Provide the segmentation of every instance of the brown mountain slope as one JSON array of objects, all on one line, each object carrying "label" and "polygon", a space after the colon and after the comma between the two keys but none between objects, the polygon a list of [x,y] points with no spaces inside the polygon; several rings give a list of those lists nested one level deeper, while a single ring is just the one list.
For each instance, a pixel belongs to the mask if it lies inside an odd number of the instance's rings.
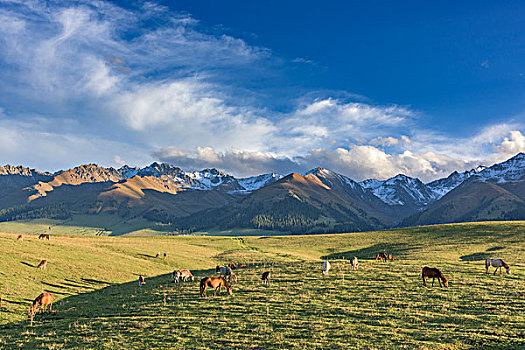
[{"label": "brown mountain slope", "polygon": [[359,231],[379,227],[383,227],[388,220],[383,214],[373,209],[366,203],[344,192],[334,190],[313,174],[303,175],[293,173],[278,181],[255,191],[239,202],[232,203],[221,208],[198,213],[175,221],[180,228],[193,228],[197,229],[216,228],[229,228],[240,227],[274,229],[295,232],[335,232],[339,230],[352,231]]},{"label": "brown mountain slope", "polygon": [[498,185],[493,183],[482,182],[471,180],[465,182],[428,207],[427,209],[404,220],[401,225],[418,225],[459,222],[506,219],[507,213],[516,211],[523,207],[525,203],[522,199]]},{"label": "brown mountain slope", "polygon": [[116,182],[120,181],[122,178],[118,171],[112,168],[104,168],[94,164],[86,164],[88,165],[83,165],[61,172],[53,177],[52,181],[43,182],[41,181],[32,187],[33,192],[27,200],[32,201],[38,198],[47,196],[48,193],[63,185],[79,185],[87,183],[93,183]]}]

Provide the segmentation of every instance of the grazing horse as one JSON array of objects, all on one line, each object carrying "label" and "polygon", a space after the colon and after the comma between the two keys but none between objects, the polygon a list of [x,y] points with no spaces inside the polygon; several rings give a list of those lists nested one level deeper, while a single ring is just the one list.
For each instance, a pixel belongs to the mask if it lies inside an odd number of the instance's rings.
[{"label": "grazing horse", "polygon": [[45,259],[43,260],[39,263],[37,267],[38,269],[42,269],[45,270],[47,266],[47,262],[49,262]]},{"label": "grazing horse", "polygon": [[229,281],[232,282],[237,282],[237,275],[232,272],[229,278]]},{"label": "grazing horse", "polygon": [[387,257],[385,253],[383,252],[381,252],[376,255],[376,260],[380,260],[385,262],[387,261]]},{"label": "grazing horse", "polygon": [[261,278],[263,282],[263,284],[265,284],[269,285],[270,283],[270,272],[268,271],[265,272],[264,271]]},{"label": "grazing horse", "polygon": [[173,276],[175,284],[176,283],[178,283],[180,279],[185,282],[190,279],[192,280],[190,281],[194,281],[194,277],[190,271],[186,269],[181,269],[173,272]]},{"label": "grazing horse", "polygon": [[485,263],[486,269],[486,273],[489,273],[489,267],[492,266],[496,268],[494,272],[494,276],[495,275],[499,267],[500,271],[500,275],[501,273],[501,267],[503,267],[506,269],[506,273],[509,274],[510,274],[510,268],[508,264],[506,263],[501,259],[489,259],[491,258],[487,259]]},{"label": "grazing horse", "polygon": [[145,280],[143,276],[141,275],[139,275],[138,281],[139,287],[143,287],[141,286],[145,285]]},{"label": "grazing horse", "polygon": [[220,291],[223,286],[226,288],[229,295],[232,295],[232,289],[231,287],[226,280],[226,278],[221,276],[222,277],[206,277],[201,280],[200,285],[200,296],[202,297],[206,297],[206,291],[207,287],[215,288],[215,292],[214,292],[213,296],[216,296],[217,292],[220,296]]},{"label": "grazing horse", "polygon": [[230,280],[233,273],[230,267],[222,267],[216,266],[216,272],[220,272],[221,277],[224,276],[224,277],[228,276]]},{"label": "grazing horse", "polygon": [[50,238],[49,234],[40,234],[38,238],[41,239],[45,239],[49,240]]},{"label": "grazing horse", "polygon": [[427,277],[431,277],[433,278],[432,283],[432,287],[434,282],[435,278],[438,278],[439,283],[441,288],[442,287],[441,282],[442,280],[445,287],[448,287],[448,282],[441,271],[440,270],[436,268],[432,268],[425,266],[422,270],[422,277],[424,286],[426,286],[426,279]]},{"label": "grazing horse", "polygon": [[44,311],[48,305],[50,313],[52,311],[53,297],[54,296],[50,293],[42,293],[34,300],[31,309],[31,314],[34,315],[38,307],[40,307],[40,311],[46,312]]},{"label": "grazing horse", "polygon": [[22,241],[23,240],[23,236],[20,234],[19,236],[18,234],[17,241]]},{"label": "grazing horse", "polygon": [[331,267],[330,263],[327,261],[326,260],[323,264],[323,270],[322,272],[323,276],[327,276],[329,271]]},{"label": "grazing horse", "polygon": [[350,261],[352,268],[352,270],[358,270],[358,261],[357,257],[353,256],[355,257],[352,257]]},{"label": "grazing horse", "polygon": [[232,270],[236,269],[237,267],[235,263],[231,263],[227,265],[229,266],[228,267]]},{"label": "grazing horse", "polygon": [[390,254],[388,254],[388,260],[392,260],[393,262],[394,258],[391,254]]}]

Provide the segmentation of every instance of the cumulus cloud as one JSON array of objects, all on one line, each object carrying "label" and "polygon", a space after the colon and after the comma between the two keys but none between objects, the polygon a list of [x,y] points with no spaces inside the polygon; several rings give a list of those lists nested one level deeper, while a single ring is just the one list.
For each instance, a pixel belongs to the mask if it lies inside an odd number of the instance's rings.
[{"label": "cumulus cloud", "polygon": [[192,151],[187,150],[174,147],[167,147],[154,152],[153,156],[162,161],[172,163],[187,169],[200,169],[214,167],[239,176],[250,176],[270,172],[274,172],[282,174],[287,174],[294,171],[299,172],[307,170],[298,162],[285,157],[280,157],[270,152],[251,152],[239,150],[234,150],[222,152],[218,152],[211,147],[199,147]]},{"label": "cumulus cloud", "polygon": [[[345,92],[307,92],[290,100],[285,107],[275,110],[263,103],[279,96],[252,91],[241,83],[243,79],[274,78],[280,74],[272,70],[279,59],[268,49],[250,45],[242,39],[208,30],[205,25],[189,15],[174,12],[153,2],[139,2],[124,8],[107,1],[90,0],[51,2],[35,0],[30,2],[4,1],[0,3],[0,156],[5,162],[21,163],[52,170],[85,162],[99,162],[106,165],[121,165],[125,160],[141,166],[155,158],[188,168],[216,167],[242,177],[272,171],[283,173],[300,172],[319,166],[330,168],[358,180],[374,177],[384,179],[400,173],[429,180],[482,163],[500,162],[525,148],[521,125],[509,123],[488,126],[468,137],[455,137],[418,127],[419,113],[405,106],[376,104],[361,96]],[[308,61],[296,58],[295,63]]]},{"label": "cumulus cloud", "polygon": [[525,152],[525,136],[518,130],[514,130],[510,132],[510,137],[505,137],[503,141],[499,145],[495,145],[494,149],[500,157],[509,157],[521,152]]}]

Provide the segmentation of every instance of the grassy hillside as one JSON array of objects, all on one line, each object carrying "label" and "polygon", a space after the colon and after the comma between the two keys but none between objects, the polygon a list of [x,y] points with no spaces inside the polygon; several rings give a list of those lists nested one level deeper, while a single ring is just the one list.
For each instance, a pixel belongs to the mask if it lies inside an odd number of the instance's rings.
[{"label": "grassy hillside", "polygon": [[[0,234],[1,279],[0,288],[3,299],[0,311],[0,348],[194,348],[370,348],[441,348],[445,349],[484,348],[513,349],[525,346],[525,222],[503,222],[432,226],[339,235],[249,237],[106,237],[53,235],[50,241],[39,241],[36,236],[27,236],[19,243],[14,234]],[[213,267],[230,261],[247,261],[249,268],[238,270],[239,282],[233,285],[234,295],[203,299],[198,296],[198,282],[179,284],[170,283],[169,273],[175,268],[188,267],[199,276],[214,275]],[[37,315],[33,328],[28,324],[27,313],[29,302],[43,290],[52,292],[58,300],[53,314]],[[439,266],[451,283],[448,289],[422,287],[420,276],[421,266]],[[484,275],[483,260],[488,256],[504,258],[512,267],[512,275]],[[259,281],[260,272],[270,269],[274,273],[271,287],[263,287]],[[371,258],[383,250],[397,258],[394,262],[382,263]],[[332,261],[332,270],[326,279],[321,276],[321,258]],[[346,258],[357,256],[360,260],[360,269],[352,272]],[[34,267],[43,257],[49,260],[48,271],[39,271]],[[146,276],[147,286],[139,288],[136,282],[138,273]],[[153,258],[157,251],[169,253],[167,260]]]}]

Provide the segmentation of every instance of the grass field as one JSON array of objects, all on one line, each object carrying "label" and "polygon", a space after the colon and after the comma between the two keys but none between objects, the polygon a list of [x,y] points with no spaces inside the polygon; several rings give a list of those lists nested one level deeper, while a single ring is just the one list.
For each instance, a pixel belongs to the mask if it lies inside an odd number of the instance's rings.
[{"label": "grass field", "polygon": [[[168,348],[219,348],[378,349],[382,348],[433,349],[525,349],[525,222],[520,222],[444,225],[336,235],[245,237],[109,237],[51,235],[51,241],[39,241],[36,236],[27,236],[19,243],[14,234],[0,234],[1,281],[2,305],[0,309],[0,348],[50,349],[67,348],[137,349]],[[174,284],[168,275],[176,268],[190,268],[197,276],[214,275],[214,265],[230,262],[248,262],[249,268],[238,270],[239,281],[233,285],[233,296],[199,298],[198,281]],[[44,290],[52,292],[58,300],[53,314],[38,314],[31,327],[27,315],[30,301]],[[422,287],[420,272],[424,265],[439,267],[449,280],[449,288]],[[504,258],[511,266],[512,275],[485,275],[483,261],[488,256]],[[398,258],[394,262],[382,263],[372,259],[376,253],[384,250]],[[321,259],[329,259],[332,264],[330,276],[323,278],[321,274]],[[259,276],[265,270],[272,271],[272,284],[268,287],[262,286]],[[360,270],[351,272],[347,259],[353,256],[360,258]],[[39,271],[34,267],[43,257],[49,260],[48,271]],[[139,288],[136,282],[138,274],[146,275],[146,287]],[[154,258],[157,251],[169,253],[166,260]]]},{"label": "grass field", "polygon": [[[23,220],[19,221],[0,222],[0,232],[9,233],[38,234],[42,233],[61,234],[117,236],[142,236],[165,235],[176,235],[167,225],[152,222],[142,218],[127,219],[125,220],[116,215],[103,214],[91,215],[86,215],[74,214],[71,219],[64,220],[42,219]],[[197,232],[192,235],[200,236],[237,236],[284,235],[282,233],[275,231],[256,229],[237,229],[233,230],[214,230]]]}]

